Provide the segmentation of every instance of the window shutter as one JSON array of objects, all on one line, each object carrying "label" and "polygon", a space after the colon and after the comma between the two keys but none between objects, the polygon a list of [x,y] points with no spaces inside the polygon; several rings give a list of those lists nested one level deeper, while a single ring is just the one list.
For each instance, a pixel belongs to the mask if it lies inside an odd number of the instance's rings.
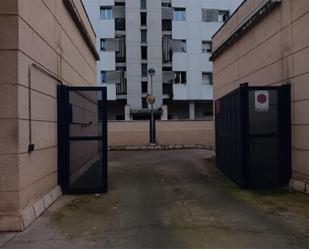
[{"label": "window shutter", "polygon": [[126,42],[125,37],[120,37],[119,39],[118,37],[119,45],[119,51],[118,49],[119,53],[119,57],[125,57],[126,55]]},{"label": "window shutter", "polygon": [[125,7],[123,6],[113,6],[112,11],[113,9],[113,16],[115,19],[120,18],[125,18]]},{"label": "window shutter", "polygon": [[170,41],[170,36],[163,36],[163,40],[162,41],[163,45],[162,50],[163,48],[163,59],[165,62],[170,61],[171,57],[170,59],[170,47],[171,43],[170,45],[171,39]]},{"label": "window shutter", "polygon": [[173,19],[173,9],[169,7],[162,7],[162,19],[165,20],[169,20]]},{"label": "window shutter", "polygon": [[175,78],[175,73],[171,71],[163,71],[163,83],[173,83],[173,82]]},{"label": "window shutter", "polygon": [[219,10],[213,9],[202,9],[202,21],[207,22],[217,22],[218,20]]},{"label": "window shutter", "polygon": [[172,48],[173,52],[182,52],[182,46],[183,48],[182,44],[182,40],[173,40],[172,43]]},{"label": "window shutter", "polygon": [[119,40],[115,39],[105,39],[105,51],[119,51]]},{"label": "window shutter", "polygon": [[119,71],[107,71],[106,73],[107,83],[120,83],[121,81],[121,73],[123,72]]}]

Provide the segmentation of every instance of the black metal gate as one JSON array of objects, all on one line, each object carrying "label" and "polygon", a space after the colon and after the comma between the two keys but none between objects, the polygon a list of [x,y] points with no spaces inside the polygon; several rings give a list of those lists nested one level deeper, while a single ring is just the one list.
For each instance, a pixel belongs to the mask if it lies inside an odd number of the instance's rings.
[{"label": "black metal gate", "polygon": [[[217,167],[237,183],[243,187],[253,188],[256,187],[266,187],[287,186],[291,176],[291,119],[290,86],[286,85],[275,87],[253,87],[243,83],[241,87],[224,96],[216,101],[216,114],[215,118],[216,126],[216,149]],[[258,102],[259,98],[258,92],[262,102],[268,100],[267,108],[260,111]]]},{"label": "black metal gate", "polygon": [[106,88],[102,87],[72,87],[61,85],[58,88],[58,181],[64,193],[105,193],[108,189],[107,152],[107,99]]}]

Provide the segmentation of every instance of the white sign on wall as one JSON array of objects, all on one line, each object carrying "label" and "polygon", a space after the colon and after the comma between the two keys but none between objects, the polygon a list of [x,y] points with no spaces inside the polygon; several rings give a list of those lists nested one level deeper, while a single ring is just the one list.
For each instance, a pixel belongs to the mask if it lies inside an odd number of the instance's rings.
[{"label": "white sign on wall", "polygon": [[255,91],[255,110],[258,112],[268,112],[269,110],[269,92],[267,91]]}]

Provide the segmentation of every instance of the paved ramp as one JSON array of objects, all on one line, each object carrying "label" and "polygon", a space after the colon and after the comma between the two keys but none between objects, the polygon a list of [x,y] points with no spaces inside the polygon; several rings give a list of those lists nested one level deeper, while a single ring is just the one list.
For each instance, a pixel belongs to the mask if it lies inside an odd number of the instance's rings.
[{"label": "paved ramp", "polygon": [[[211,248],[254,248],[258,249],[265,248],[309,248],[308,233],[307,227],[287,221],[294,217],[286,219],[284,214],[290,214],[288,210],[277,210],[274,204],[270,210],[267,206],[255,205],[246,192],[241,190],[217,171],[209,160],[210,153],[205,150],[180,150],[176,151],[118,152],[111,152],[109,156],[109,169],[110,191],[107,195],[64,196],[27,230],[10,239],[2,248],[29,248],[33,249],[64,248]],[[309,200],[308,196],[296,193],[276,193],[273,198],[279,196],[287,199],[291,196],[298,196],[292,201],[302,203],[308,208]],[[308,220],[304,215],[304,226]],[[269,197],[270,193],[264,195]]]}]

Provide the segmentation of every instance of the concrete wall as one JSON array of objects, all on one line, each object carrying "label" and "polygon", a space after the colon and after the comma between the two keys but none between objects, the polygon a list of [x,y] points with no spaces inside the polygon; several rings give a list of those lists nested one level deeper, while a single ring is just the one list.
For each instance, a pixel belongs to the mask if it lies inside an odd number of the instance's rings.
[{"label": "concrete wall", "polygon": [[[214,61],[214,97],[217,99],[225,94],[238,87],[240,83],[247,82],[254,86],[275,85],[280,85],[284,83],[291,83],[292,87],[292,149],[293,184],[296,188],[305,191],[305,183],[309,183],[309,117],[308,113],[309,105],[309,89],[308,85],[309,75],[309,66],[308,62],[309,54],[309,33],[307,33],[309,20],[309,1],[305,0],[282,0],[281,5],[275,9],[236,43]],[[239,10],[212,40],[215,50],[227,36],[230,35],[237,25],[264,1],[261,0],[247,0]],[[309,184],[307,184],[307,192],[309,189]]]},{"label": "concrete wall", "polygon": [[[57,187],[57,101],[56,88],[60,81],[66,84],[75,85],[96,85],[96,62],[90,50],[62,1],[34,0],[0,0],[0,128],[0,230],[21,230],[28,226],[43,210],[49,206],[58,194],[51,195],[51,191]],[[95,36],[80,0],[75,0],[76,7],[89,33],[93,43],[95,43]],[[35,68],[31,69],[31,82],[28,78],[29,66],[34,63],[55,76],[57,80]],[[32,141],[35,145],[35,149],[32,153],[28,153],[29,135],[29,128],[31,124]],[[31,114],[29,123],[29,96],[31,96]]]},{"label": "concrete wall", "polygon": [[[199,144],[213,147],[214,139],[214,130],[213,121],[156,121],[157,143],[160,145],[195,145]],[[109,146],[132,145],[149,145],[149,121],[110,121],[108,124],[108,142]]]}]

